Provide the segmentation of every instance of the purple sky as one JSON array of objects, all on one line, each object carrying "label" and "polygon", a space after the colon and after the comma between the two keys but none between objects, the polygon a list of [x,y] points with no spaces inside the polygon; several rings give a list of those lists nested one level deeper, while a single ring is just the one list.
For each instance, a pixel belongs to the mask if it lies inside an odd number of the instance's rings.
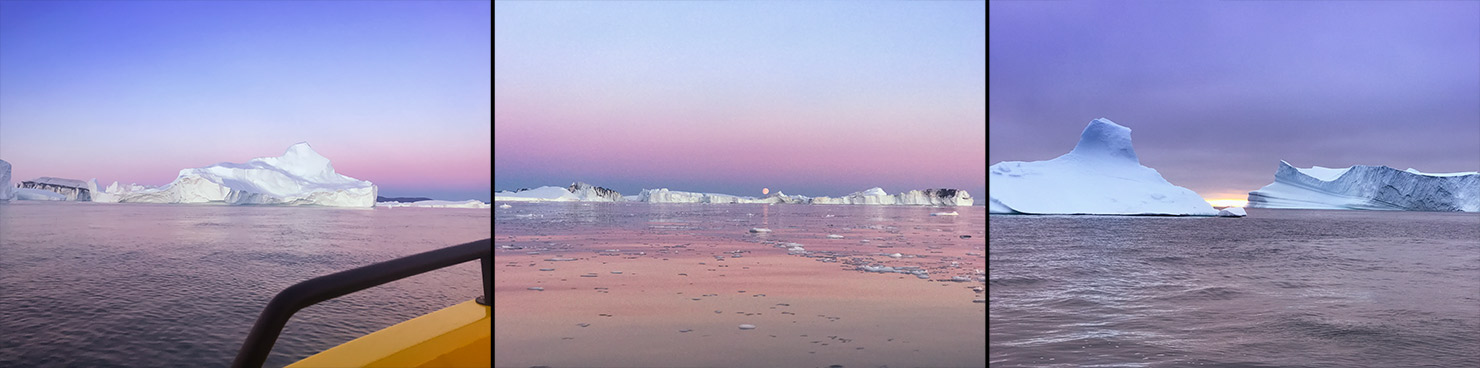
[{"label": "purple sky", "polygon": [[423,196],[448,200],[491,199],[491,3],[487,1],[0,1],[0,158],[12,163],[16,181],[45,176],[163,186],[174,179],[181,169],[280,155],[295,142],[307,141],[342,174],[375,183],[385,196]]},{"label": "purple sky", "polygon": [[1088,121],[1102,116],[1133,129],[1134,145],[1142,163],[1159,171],[1170,182],[1194,190],[1206,198],[1239,198],[1271,182],[1280,159],[1299,167],[1377,165],[1431,172],[1480,171],[1480,1],[1364,1],[1088,2],[995,1],[990,3],[989,162],[1048,160],[1071,150]]},{"label": "purple sky", "polygon": [[578,180],[632,194],[646,187],[760,196],[762,186],[790,194],[840,196],[878,186],[891,193],[928,188],[958,188],[978,196],[985,192],[986,48],[985,2],[496,2],[494,60],[495,188],[504,189],[568,184]]}]

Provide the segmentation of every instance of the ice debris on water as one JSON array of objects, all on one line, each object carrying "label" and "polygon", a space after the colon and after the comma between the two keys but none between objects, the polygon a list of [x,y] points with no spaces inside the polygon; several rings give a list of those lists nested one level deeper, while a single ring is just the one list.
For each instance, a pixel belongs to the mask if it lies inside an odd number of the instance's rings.
[{"label": "ice debris on water", "polygon": [[830,234],[826,236],[826,237],[830,239],[843,239],[844,237],[840,235],[834,234]]},{"label": "ice debris on water", "polygon": [[512,206],[507,204],[503,204],[499,206],[498,207],[498,208],[503,209],[507,209],[512,207]]},{"label": "ice debris on water", "polygon": [[544,260],[546,261],[574,261],[577,259],[573,258],[565,258],[558,257],[554,258],[550,258]]},{"label": "ice debris on water", "polygon": [[749,324],[743,324],[739,325],[739,328],[743,330],[751,330],[756,328],[756,326]]},{"label": "ice debris on water", "polygon": [[553,271],[556,269],[552,268],[542,268],[538,270],[541,271]]},{"label": "ice debris on water", "polygon": [[931,216],[956,216],[960,215],[955,211],[951,211],[953,212],[945,212],[931,213]]},{"label": "ice debris on water", "polygon": [[544,289],[543,287],[529,287],[528,290],[541,291],[545,290]]},{"label": "ice debris on water", "polygon": [[772,231],[772,230],[765,228],[753,228],[749,230],[749,232],[754,233],[768,233]]},{"label": "ice debris on water", "polygon": [[894,254],[887,255],[892,258],[899,258],[903,257],[903,255],[899,253],[894,253]]}]

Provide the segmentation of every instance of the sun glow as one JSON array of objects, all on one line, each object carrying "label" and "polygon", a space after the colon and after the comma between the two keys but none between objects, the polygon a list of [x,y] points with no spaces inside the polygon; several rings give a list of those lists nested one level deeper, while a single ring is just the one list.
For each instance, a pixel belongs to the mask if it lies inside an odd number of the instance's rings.
[{"label": "sun glow", "polygon": [[1247,207],[1247,199],[1204,199],[1214,207]]}]

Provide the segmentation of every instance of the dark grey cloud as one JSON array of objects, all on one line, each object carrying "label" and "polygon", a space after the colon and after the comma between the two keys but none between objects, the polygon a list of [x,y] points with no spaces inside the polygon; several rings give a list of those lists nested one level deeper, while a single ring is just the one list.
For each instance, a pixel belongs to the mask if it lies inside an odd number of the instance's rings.
[{"label": "dark grey cloud", "polygon": [[1280,159],[1302,166],[1344,167],[1355,164],[1382,165],[1434,172],[1480,171],[1480,2],[1285,2],[1251,1],[1247,2],[991,2],[989,10],[989,162],[1046,160],[1068,151],[1089,119],[1105,117],[1132,128],[1137,150],[1144,164],[1159,170],[1168,180],[1204,194],[1253,190],[1269,182]]}]

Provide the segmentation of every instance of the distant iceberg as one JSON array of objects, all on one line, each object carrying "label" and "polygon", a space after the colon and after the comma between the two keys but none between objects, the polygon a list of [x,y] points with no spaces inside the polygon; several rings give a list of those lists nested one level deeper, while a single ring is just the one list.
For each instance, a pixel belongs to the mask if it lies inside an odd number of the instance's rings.
[{"label": "distant iceberg", "polygon": [[488,209],[493,206],[478,200],[457,201],[437,200],[422,200],[424,201],[406,202],[377,202],[376,207],[390,208],[403,207],[430,208],[458,208],[481,209]]},{"label": "distant iceberg", "polygon": [[1411,168],[1401,171],[1385,166],[1360,165],[1339,169],[1314,166],[1310,168],[1297,168],[1282,160],[1276,172],[1274,182],[1258,190],[1250,192],[1248,198],[1249,207],[1259,208],[1306,209],[1333,209],[1480,212],[1480,172],[1443,173],[1424,173]]},{"label": "distant iceberg", "polygon": [[1071,152],[1050,160],[1029,162],[1007,161],[991,165],[989,169],[989,213],[1139,215],[1182,215],[1213,216],[1219,213],[1195,192],[1168,182],[1155,170],[1140,164],[1132,145],[1131,130],[1104,118],[1092,120],[1084,130],[1078,143]]},{"label": "distant iceberg", "polygon": [[96,191],[96,180],[88,182],[95,202],[138,203],[199,203],[218,202],[232,204],[308,205],[339,207],[374,207],[378,189],[373,183],[336,173],[328,159],[318,154],[305,141],[290,146],[282,157],[255,158],[243,164],[222,163],[201,168],[183,169],[175,180],[163,187],[150,187],[138,185],[121,186],[115,182],[102,191]]},{"label": "distant iceberg", "polygon": [[953,189],[936,189],[914,190],[890,196],[881,188],[872,188],[838,198],[822,197],[790,196],[778,191],[760,198],[725,194],[676,191],[667,188],[645,189],[634,195],[624,196],[613,190],[578,182],[566,188],[550,186],[514,191],[502,191],[494,193],[494,201],[523,201],[528,202],[561,201],[634,202],[653,203],[757,204],[847,204],[870,205],[926,205],[971,206],[975,201],[966,191]]}]

